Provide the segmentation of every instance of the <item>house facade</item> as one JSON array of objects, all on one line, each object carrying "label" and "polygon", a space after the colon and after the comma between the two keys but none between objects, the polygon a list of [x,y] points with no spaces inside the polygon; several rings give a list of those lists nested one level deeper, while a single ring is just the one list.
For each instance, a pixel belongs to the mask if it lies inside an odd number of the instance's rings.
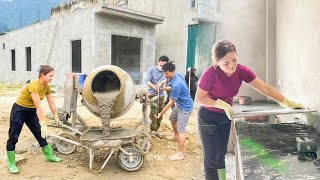
[{"label": "house facade", "polygon": [[137,84],[143,82],[143,74],[149,67],[154,65],[154,61],[149,61],[155,59],[155,26],[163,22],[163,17],[152,14],[100,2],[82,1],[75,5],[69,4],[57,8],[53,8],[53,17],[49,20],[7,33],[0,36],[0,40],[2,47],[0,51],[1,66],[0,68],[4,75],[0,77],[0,81],[7,81],[22,82],[36,78],[38,73],[36,70],[41,64],[48,64],[54,67],[55,71],[55,77],[52,83],[58,85],[64,85],[65,74],[69,72],[82,73],[89,73],[98,66],[110,64],[115,65],[120,67],[129,73]]}]

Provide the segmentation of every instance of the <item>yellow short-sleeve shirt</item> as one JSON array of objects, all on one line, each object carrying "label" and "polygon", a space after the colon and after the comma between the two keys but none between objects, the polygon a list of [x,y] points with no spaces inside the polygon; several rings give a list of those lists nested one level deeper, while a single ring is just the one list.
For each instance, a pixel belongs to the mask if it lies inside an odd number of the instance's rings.
[{"label": "yellow short-sleeve shirt", "polygon": [[26,86],[22,91],[16,102],[19,105],[28,108],[35,108],[35,105],[31,96],[31,93],[35,93],[39,95],[41,101],[42,100],[43,100],[45,95],[50,95],[51,93],[51,89],[49,85],[44,85],[46,86],[41,85],[39,78],[27,84]]}]

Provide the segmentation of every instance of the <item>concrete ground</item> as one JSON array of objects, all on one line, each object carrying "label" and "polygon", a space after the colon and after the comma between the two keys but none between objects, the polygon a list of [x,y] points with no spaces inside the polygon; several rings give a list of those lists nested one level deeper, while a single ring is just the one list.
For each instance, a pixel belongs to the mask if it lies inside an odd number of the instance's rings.
[{"label": "concrete ground", "polygon": [[[203,157],[198,134],[197,121],[197,108],[195,108],[189,121],[186,133],[185,154],[185,159],[182,161],[171,161],[167,158],[176,151],[177,143],[169,140],[156,138],[150,138],[152,146],[149,152],[145,157],[145,161],[143,166],[138,172],[126,172],[119,167],[116,156],[112,156],[111,159],[101,173],[95,175],[89,171],[89,159],[88,153],[84,148],[78,147],[76,151],[69,155],[64,155],[55,150],[55,155],[65,160],[61,163],[49,163],[45,161],[37,142],[27,127],[24,126],[21,133],[16,147],[17,153],[25,158],[22,162],[16,163],[21,172],[17,175],[13,175],[8,172],[6,162],[3,158],[5,151],[9,122],[9,117],[12,105],[18,96],[20,86],[13,87],[9,84],[4,85],[0,83],[0,131],[2,135],[0,138],[1,159],[0,166],[1,179],[42,179],[46,178],[55,179],[102,179],[111,178],[117,180],[127,179],[134,180],[150,180],[184,180],[189,179],[200,180],[204,180],[203,163]],[[128,128],[133,127],[140,122],[142,117],[141,109],[141,105],[137,100],[127,114],[111,122],[112,127],[123,127]],[[93,115],[83,106],[78,102],[78,112],[83,119],[91,126],[101,126],[101,120]],[[228,154],[226,159],[228,176],[229,180],[235,180],[235,156],[232,154]],[[168,136],[172,134],[171,122],[168,119],[171,110],[164,115],[160,131],[164,136]],[[57,91],[53,95],[57,107],[62,107],[63,103],[63,91]],[[98,154],[99,158],[94,163],[94,168],[99,168],[102,164],[102,154]],[[49,133],[58,134],[63,130],[58,128],[49,127]],[[42,102],[45,112],[49,112],[49,108],[45,100]]]},{"label": "concrete ground", "polygon": [[[74,154],[68,155],[63,155],[56,151],[57,156],[62,157],[64,161],[58,164],[54,164],[45,162],[35,140],[27,127],[24,127],[17,146],[18,152],[27,159],[17,165],[22,172],[15,176],[10,174],[7,170],[6,164],[4,160],[0,163],[1,175],[4,179],[42,179],[46,177],[52,177],[52,179],[103,179],[110,176],[114,179],[161,179],[185,179],[204,180],[203,163],[203,157],[199,140],[197,124],[197,119],[198,105],[195,105],[187,129],[185,150],[186,156],[185,160],[178,162],[169,161],[167,157],[174,153],[176,149],[176,143],[165,139],[151,138],[152,147],[146,158],[144,165],[139,171],[130,173],[123,171],[117,164],[114,157],[100,174],[92,174],[88,169],[88,154],[83,148],[78,148]],[[6,85],[0,85],[0,131],[3,136],[0,136],[0,141],[2,152],[5,152],[5,144],[6,144],[9,121],[9,115],[12,105],[19,94],[19,86],[10,88]],[[133,127],[141,120],[142,116],[140,103],[136,101],[128,113],[112,122],[112,127]],[[227,180],[236,180],[236,159],[234,153],[228,153],[226,156]],[[97,126],[101,125],[100,119],[91,114],[86,108],[79,103],[78,106],[78,111],[81,117],[91,126]],[[244,106],[234,105],[236,111],[251,110],[263,110],[279,108],[277,104],[253,103],[255,104]],[[168,119],[170,111],[165,114],[160,131],[163,135],[168,136],[172,134],[172,128]],[[62,107],[63,103],[63,91],[57,91],[54,95],[54,99],[58,107]],[[52,133],[59,133],[62,129],[50,128],[48,130]],[[42,103],[46,112],[50,112],[45,100]],[[96,163],[101,166],[101,161]]]}]

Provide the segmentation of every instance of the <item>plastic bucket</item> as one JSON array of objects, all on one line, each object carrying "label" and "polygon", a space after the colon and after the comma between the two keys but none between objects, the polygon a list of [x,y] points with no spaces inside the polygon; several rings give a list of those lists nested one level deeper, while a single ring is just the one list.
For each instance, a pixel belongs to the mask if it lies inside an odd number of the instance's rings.
[{"label": "plastic bucket", "polygon": [[85,74],[79,74],[79,90],[81,90],[84,84],[85,78]]},{"label": "plastic bucket", "polygon": [[252,97],[248,96],[240,96],[236,98],[239,100],[239,104],[243,105],[247,105],[251,104]]}]

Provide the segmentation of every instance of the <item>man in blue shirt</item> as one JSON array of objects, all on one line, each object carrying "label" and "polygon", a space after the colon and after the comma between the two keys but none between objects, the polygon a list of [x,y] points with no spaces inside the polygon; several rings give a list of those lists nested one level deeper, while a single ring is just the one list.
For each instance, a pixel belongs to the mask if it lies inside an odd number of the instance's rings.
[{"label": "man in blue shirt", "polygon": [[148,86],[148,96],[150,103],[150,114],[149,116],[151,120],[151,127],[150,125],[151,132],[151,136],[156,136],[160,138],[162,138],[162,137],[159,132],[157,132],[160,127],[160,122],[161,124],[162,117],[158,118],[156,118],[157,114],[161,111],[162,111],[164,104],[164,93],[162,89],[159,88],[164,85],[166,83],[166,79],[162,70],[162,66],[170,60],[167,56],[162,56],[159,58],[158,65],[156,66],[150,67],[147,73],[146,81]]},{"label": "man in blue shirt", "polygon": [[[167,98],[164,104],[165,107],[167,104],[168,104],[170,96],[171,90],[171,86],[172,86],[169,78],[168,80],[167,78],[166,87],[162,88],[163,91],[164,89],[167,93]],[[178,72],[176,72],[176,76],[177,75],[182,78],[183,78],[182,74],[181,74]],[[176,66],[176,65],[175,61],[170,61],[167,63],[171,63]],[[175,106],[175,102],[171,107],[172,110]]]},{"label": "man in blue shirt", "polygon": [[176,105],[168,119],[172,122],[172,126],[174,131],[174,138],[178,143],[178,151],[173,155],[168,158],[171,160],[180,160],[184,159],[183,151],[185,139],[185,130],[190,116],[193,108],[193,102],[191,97],[186,83],[183,77],[177,72],[175,72],[175,65],[171,63],[167,63],[162,66],[162,69],[166,78],[170,79],[170,84],[172,85],[171,90],[170,99],[169,97],[169,102],[164,108],[158,115],[157,118],[160,118],[175,102]]}]

